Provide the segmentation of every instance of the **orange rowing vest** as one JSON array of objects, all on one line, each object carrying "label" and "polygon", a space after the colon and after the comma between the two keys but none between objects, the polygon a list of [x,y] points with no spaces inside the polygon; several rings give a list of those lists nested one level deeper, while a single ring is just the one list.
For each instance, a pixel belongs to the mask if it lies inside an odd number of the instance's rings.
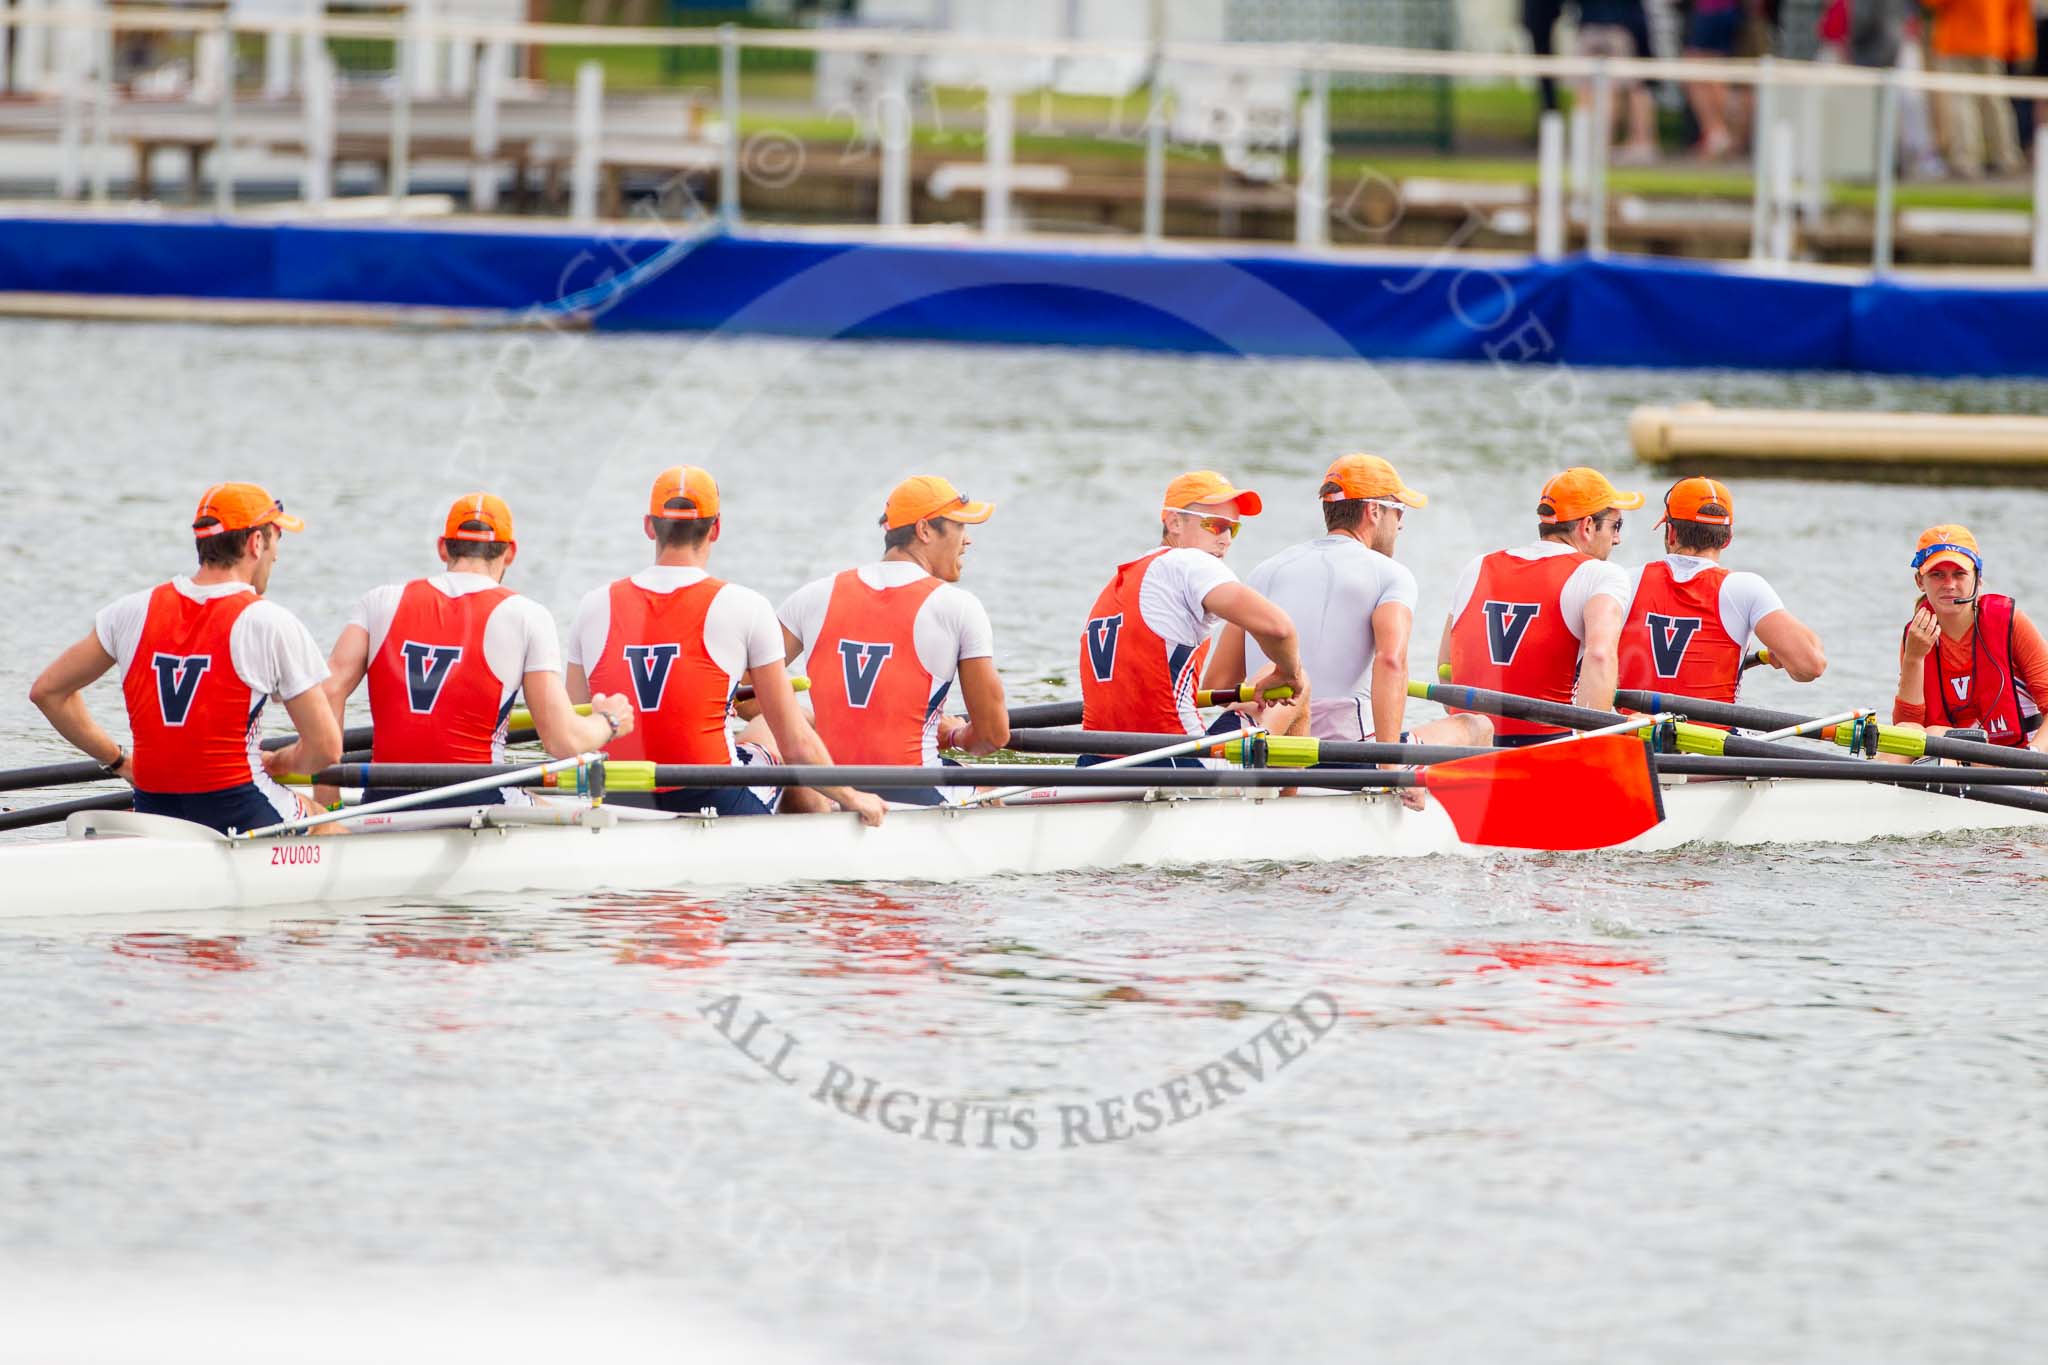
[{"label": "orange rowing vest", "polygon": [[1120,566],[1095,601],[1081,641],[1080,664],[1085,730],[1199,735],[1203,728],[1194,705],[1194,690],[1212,646],[1207,638],[1195,646],[1167,641],[1145,624],[1140,604],[1143,581],[1163,547]]},{"label": "orange rowing vest", "polygon": [[[1988,743],[2023,748],[2040,723],[2038,701],[2030,695],[2013,662],[2013,631],[2017,611],[2014,599],[2004,594],[1981,593],[1969,643],[1970,670],[1952,673],[1943,666],[1944,635],[1922,662],[1926,724],[1952,728],[1969,727],[1984,728]],[[1924,597],[1916,601],[1915,610],[1927,604]]]},{"label": "orange rowing vest", "polygon": [[[1573,701],[1581,644],[1565,625],[1559,600],[1566,581],[1590,556],[1574,551],[1530,560],[1503,550],[1485,556],[1471,597],[1450,631],[1452,682],[1568,704]],[[1557,727],[1497,716],[1492,723],[1496,736],[1562,734]]]},{"label": "orange rowing vest", "polygon": [[153,590],[136,650],[122,681],[133,745],[132,762],[136,788],[149,793],[178,794],[212,792],[251,783],[259,767],[254,755],[260,713],[267,698],[255,695],[234,669],[229,641],[238,616],[261,599],[253,590],[195,602],[167,582]]},{"label": "orange rowing vest", "polygon": [[609,629],[600,657],[591,664],[588,676],[591,694],[614,693],[627,697],[637,710],[634,730],[609,742],[606,747],[611,758],[683,764],[731,764],[737,760],[727,730],[734,681],[711,657],[703,635],[707,615],[724,582],[710,577],[667,593],[649,590],[624,577],[609,586]]},{"label": "orange rowing vest", "polygon": [[1729,571],[1717,565],[1704,568],[1684,583],[1675,578],[1667,561],[1657,559],[1644,567],[1618,642],[1618,686],[1733,703],[1741,681],[1744,642],[1734,640],[1723,627],[1719,596]]},{"label": "orange rowing vest", "polygon": [[502,755],[503,728],[512,704],[484,656],[484,633],[493,608],[514,594],[501,586],[451,598],[423,579],[406,584],[382,645],[368,667],[368,685],[373,727],[372,758],[375,763],[493,763]]},{"label": "orange rowing vest", "polygon": [[861,580],[857,570],[847,570],[835,577],[823,622],[809,653],[810,692],[817,731],[836,763],[921,766],[937,764],[937,724],[949,686],[933,696],[931,674],[923,667],[915,648],[914,625],[918,611],[943,582],[932,575],[901,587],[873,588]]}]

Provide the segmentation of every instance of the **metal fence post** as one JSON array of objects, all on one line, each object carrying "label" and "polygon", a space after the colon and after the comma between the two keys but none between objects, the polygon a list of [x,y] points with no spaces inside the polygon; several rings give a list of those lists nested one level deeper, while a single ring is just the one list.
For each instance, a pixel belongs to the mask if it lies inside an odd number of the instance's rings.
[{"label": "metal fence post", "polygon": [[397,44],[387,170],[388,212],[393,219],[402,218],[410,179],[409,169],[412,101],[421,57],[421,7],[416,1],[407,8]]},{"label": "metal fence post", "polygon": [[1566,238],[1564,210],[1565,119],[1559,111],[1552,110],[1542,114],[1539,120],[1539,176],[1535,248],[1538,259],[1548,261],[1560,259],[1564,253]]},{"label": "metal fence post", "polygon": [[308,207],[317,210],[326,206],[332,192],[332,167],[335,127],[333,62],[322,35],[308,32],[303,43],[303,69],[301,99],[304,130],[305,164],[302,171],[302,199]]},{"label": "metal fence post", "polygon": [[494,39],[485,46],[475,80],[472,107],[472,137],[471,208],[478,212],[491,212],[496,208],[499,175],[495,160],[498,143],[498,103],[501,81],[509,68],[510,52],[508,43]]},{"label": "metal fence post", "polygon": [[215,137],[213,156],[215,213],[223,218],[231,215],[234,207],[234,192],[232,150],[235,79],[233,14],[231,9],[223,8],[219,17],[221,41],[225,55],[223,77],[216,104]]},{"label": "metal fence post", "polygon": [[1296,198],[1296,246],[1302,249],[1314,249],[1327,245],[1329,204],[1329,76],[1327,68],[1319,63],[1312,69],[1310,97],[1303,108],[1299,131],[1300,167]]},{"label": "metal fence post", "polygon": [[720,95],[724,134],[719,183],[719,216],[727,226],[738,224],[741,217],[740,53],[735,25],[725,24],[719,28],[720,56]]},{"label": "metal fence post", "polygon": [[1163,238],[1164,219],[1166,115],[1165,67],[1161,50],[1155,46],[1151,63],[1148,97],[1142,233],[1145,242],[1156,244]]},{"label": "metal fence post", "polygon": [[90,38],[93,84],[91,139],[90,199],[95,206],[105,206],[109,200],[109,159],[113,96],[113,58],[112,29],[110,25],[93,29]]},{"label": "metal fence post", "polygon": [[1873,233],[1873,271],[1882,274],[1892,270],[1894,250],[1894,211],[1898,154],[1898,134],[1901,92],[1896,67],[1885,71],[1881,86],[1875,162],[1876,174]]},{"label": "metal fence post", "polygon": [[1783,266],[1791,261],[1794,233],[1795,195],[1793,185],[1795,146],[1795,131],[1790,119],[1780,119],[1769,128],[1772,145],[1770,151],[1772,184],[1772,224],[1770,257],[1774,265]]},{"label": "metal fence post", "polygon": [[1776,125],[1776,88],[1771,79],[1773,58],[1766,56],[1759,60],[1759,79],[1755,87],[1755,116],[1752,122],[1753,162],[1753,186],[1751,259],[1759,262],[1768,258],[1769,248],[1772,179],[1771,164],[1772,139],[1768,132]]},{"label": "metal fence post", "polygon": [[596,61],[585,61],[578,66],[575,93],[574,128],[574,149],[571,177],[571,219],[580,227],[594,223],[596,216],[604,72],[602,64]]},{"label": "metal fence post", "polygon": [[80,195],[82,177],[80,85],[81,77],[76,46],[68,41],[69,34],[61,31],[55,36],[61,39],[53,44],[60,99],[59,110],[58,162],[56,191],[58,199],[75,200]]},{"label": "metal fence post", "polygon": [[[47,53],[49,49],[49,30],[36,24],[24,24],[17,32],[13,55],[12,94],[33,94],[46,90]],[[25,20],[48,9],[45,0],[16,0],[16,15]]]},{"label": "metal fence post", "polygon": [[1586,241],[1588,255],[1595,258],[1603,257],[1607,251],[1607,175],[1611,135],[1613,91],[1608,59],[1600,57],[1595,64],[1592,127],[1588,140],[1588,191]]},{"label": "metal fence post", "polygon": [[2032,215],[2032,240],[2031,261],[2032,273],[2037,277],[2048,276],[2048,147],[2041,146],[2038,142],[2035,149],[2031,207]]},{"label": "metal fence post", "polygon": [[1009,233],[1011,214],[1012,169],[1014,160],[1014,97],[1006,74],[991,76],[986,92],[985,142],[984,233],[991,237],[1002,237]]},{"label": "metal fence post", "polygon": [[877,109],[877,129],[881,144],[878,219],[883,228],[900,228],[910,225],[909,175],[911,132],[908,55],[892,51],[884,59],[885,78]]}]

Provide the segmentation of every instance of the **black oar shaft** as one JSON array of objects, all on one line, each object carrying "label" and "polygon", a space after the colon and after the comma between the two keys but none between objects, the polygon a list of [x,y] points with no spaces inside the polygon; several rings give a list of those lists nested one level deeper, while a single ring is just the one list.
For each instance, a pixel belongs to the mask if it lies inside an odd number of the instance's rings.
[{"label": "black oar shaft", "polygon": [[[1122,768],[1072,768],[1060,765],[978,764],[959,767],[903,767],[872,765],[655,765],[653,784],[665,788],[853,786],[881,790],[952,787],[1043,786],[1106,788],[1187,787],[1285,788],[1306,785],[1302,771],[1289,769]],[[424,789],[529,771],[509,765],[350,765],[331,767],[313,776],[316,782],[337,785]],[[1414,773],[1371,770],[1332,770],[1315,776],[1317,786],[1378,787],[1413,785]],[[519,785],[540,786],[540,781],[528,778]]]},{"label": "black oar shaft", "polygon": [[[1740,726],[1753,729],[1776,730],[1810,723],[1810,717],[1758,707],[1637,690],[1625,690],[1616,693],[1616,705],[1647,711],[1665,709],[1682,711],[1691,718],[1713,724]],[[2048,771],[2048,752],[1954,739],[1944,735],[1925,738],[1925,753],[1933,756],[2006,767]]]},{"label": "black oar shaft", "polygon": [[1079,701],[1062,701],[1014,706],[1008,709],[1008,721],[1013,730],[1029,727],[1074,726],[1081,724],[1083,704]]},{"label": "black oar shaft", "polygon": [[[0,791],[23,790],[108,779],[97,762],[82,760],[0,772]],[[350,750],[367,747],[371,742],[371,728],[364,726],[346,729],[343,733],[343,749]],[[268,738],[262,741],[261,748],[266,751],[277,751],[298,741],[295,733]]]},{"label": "black oar shaft", "polygon": [[[1095,731],[1066,728],[1012,730],[1008,748],[1019,753],[1114,755],[1121,756],[1149,752],[1190,738],[1184,735]],[[1457,746],[1406,745],[1322,740],[1317,742],[1320,763],[1435,763],[1486,753],[1492,749]],[[1234,735],[1216,735],[1218,743],[1233,741]]]},{"label": "black oar shaft", "polygon": [[0,812],[0,832],[22,829],[61,821],[74,812],[88,811],[123,810],[132,806],[133,796],[130,790],[117,791],[14,811]]}]

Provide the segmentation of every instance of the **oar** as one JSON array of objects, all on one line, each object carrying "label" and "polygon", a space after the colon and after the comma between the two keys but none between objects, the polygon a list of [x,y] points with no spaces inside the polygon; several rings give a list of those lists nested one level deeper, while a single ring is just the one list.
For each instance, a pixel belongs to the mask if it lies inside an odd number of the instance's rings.
[{"label": "oar", "polygon": [[0,831],[16,830],[61,821],[77,811],[126,810],[133,804],[133,791],[123,790],[18,810],[0,813]]},{"label": "oar", "polygon": [[1744,672],[1757,667],[1766,666],[1771,663],[1770,653],[1767,647],[1759,647],[1758,649],[1747,654],[1742,661],[1741,667]]},{"label": "oar", "polygon": [[[1462,710],[1477,711],[1566,728],[1596,728],[1623,719],[1612,713],[1470,687],[1410,683],[1410,695]],[[1693,725],[1674,725],[1681,751],[1733,757],[1779,759],[1805,764],[1831,761],[1818,751],[1778,741],[1768,741]],[[1770,728],[1774,722],[1797,724],[1807,718],[1764,713],[1772,719],[1757,724],[1755,708],[1731,707],[1698,699],[1636,693],[1618,699],[1619,704],[1633,707],[1636,702],[1681,708],[1697,718],[1720,724],[1745,724],[1728,716],[1747,711],[1755,728]],[[1966,798],[2026,810],[2048,812],[2048,794],[1976,790],[1958,792]],[[1952,774],[1943,786],[1962,786]]]},{"label": "oar", "polygon": [[[1922,734],[1891,725],[1864,726],[1876,731],[1879,751],[1907,757],[1935,756],[1984,765],[2048,770],[2048,752]],[[1641,691],[1621,691],[1616,694],[1616,704],[1634,709],[1667,704],[1680,707],[1699,720],[1757,730],[1770,730],[1811,723],[1806,717],[1770,709]],[[1823,735],[1842,747],[1853,747],[1856,726],[1837,724],[1832,735]]]},{"label": "oar", "polygon": [[[1108,760],[1091,766],[1091,770],[1114,770],[1134,767],[1207,749],[1217,749],[1226,738],[1241,747],[1245,740],[1268,732],[1265,726],[1246,726],[1231,736],[1205,735],[1190,737],[1158,748]],[[956,803],[964,807],[1016,796],[1049,784],[1035,783],[978,793]]]},{"label": "oar", "polygon": [[1210,708],[1257,701],[1280,701],[1294,697],[1294,690],[1290,687],[1273,687],[1260,692],[1247,682],[1235,688],[1199,690],[1195,694],[1195,702],[1198,707]]},{"label": "oar", "polygon": [[[1077,726],[1083,723],[1083,703],[1079,701],[1060,701],[1013,706],[1008,710],[1009,723],[1013,731],[1032,728]],[[1239,687],[1233,696],[1231,689],[1203,690],[1195,693],[1196,705],[1206,707],[1221,706],[1253,699],[1251,686],[1247,684]],[[1294,695],[1291,688],[1266,689],[1265,700],[1281,700]]]},{"label": "oar", "polygon": [[[1462,746],[1385,744],[1319,740],[1311,737],[1267,735],[1255,749],[1267,767],[1303,769],[1321,763],[1346,764],[1402,763],[1429,764],[1489,753],[1492,749]],[[1012,730],[1008,747],[1018,753],[1127,755],[1141,753],[1173,740],[1175,736],[1145,733],[1091,731],[1069,728]],[[1210,736],[1221,740],[1218,756],[1242,763],[1242,742],[1232,736]]]},{"label": "oar", "polygon": [[[277,823],[244,833],[243,838],[260,838],[301,831],[314,826],[352,823],[369,816],[407,809],[459,796],[482,792],[503,786],[539,784],[562,772],[577,770],[600,759],[602,753],[590,752],[552,762],[515,769],[502,782],[491,776],[482,776],[361,805],[342,812],[323,812]],[[379,765],[359,765],[367,771],[375,771]]]}]

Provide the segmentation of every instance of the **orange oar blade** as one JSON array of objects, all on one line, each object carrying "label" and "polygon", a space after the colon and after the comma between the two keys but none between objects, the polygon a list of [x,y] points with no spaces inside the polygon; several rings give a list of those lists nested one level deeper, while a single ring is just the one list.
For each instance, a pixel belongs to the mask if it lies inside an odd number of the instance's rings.
[{"label": "orange oar blade", "polygon": [[1665,815],[1647,744],[1633,735],[1614,735],[1495,752],[1431,765],[1421,772],[1427,789],[1441,801],[1463,841],[1477,845],[1556,850],[1596,849],[1622,843],[1657,825]]}]

